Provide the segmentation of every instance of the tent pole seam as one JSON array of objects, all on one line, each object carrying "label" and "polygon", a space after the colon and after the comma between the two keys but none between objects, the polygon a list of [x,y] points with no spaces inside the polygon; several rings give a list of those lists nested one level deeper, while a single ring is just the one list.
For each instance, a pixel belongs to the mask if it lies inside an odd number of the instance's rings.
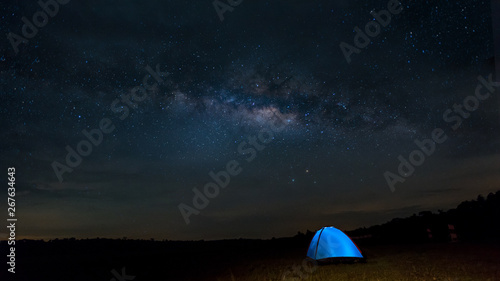
[{"label": "tent pole seam", "polygon": [[322,233],[324,229],[324,226],[321,230],[320,234],[319,234],[317,243],[314,257],[315,261],[317,258],[317,252],[321,236]]}]

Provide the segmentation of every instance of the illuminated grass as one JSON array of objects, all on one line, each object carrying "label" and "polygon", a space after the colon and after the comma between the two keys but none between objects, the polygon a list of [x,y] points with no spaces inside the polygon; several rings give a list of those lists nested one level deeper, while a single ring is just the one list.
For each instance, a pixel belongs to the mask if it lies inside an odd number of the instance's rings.
[{"label": "illuminated grass", "polygon": [[290,280],[321,281],[326,280],[368,280],[372,281],[383,280],[448,280],[452,281],[459,280],[500,280],[500,245],[472,244],[439,244],[392,246],[373,246],[364,248],[364,253],[368,258],[367,263],[347,264],[336,264],[317,267],[313,274],[308,274],[303,270],[305,278],[301,278],[297,275],[284,279],[280,276],[294,265],[301,265],[303,258],[299,256],[280,259],[264,259],[236,266],[228,270],[223,276],[219,276],[216,280],[223,281],[230,280],[247,281]]}]

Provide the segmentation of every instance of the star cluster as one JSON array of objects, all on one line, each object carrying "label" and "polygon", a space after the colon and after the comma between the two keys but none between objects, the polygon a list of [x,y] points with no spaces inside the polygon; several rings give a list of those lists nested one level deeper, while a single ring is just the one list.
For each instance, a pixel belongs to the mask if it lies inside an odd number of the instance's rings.
[{"label": "star cluster", "polygon": [[[384,9],[387,4],[379,1],[245,1],[220,21],[210,1],[119,1],[69,1],[28,44],[20,44],[17,55],[6,38],[1,45],[0,67],[2,167],[15,166],[19,173],[20,209],[28,227],[25,237],[121,237],[191,239],[238,237],[264,237],[293,234],[299,230],[333,224],[347,228],[382,222],[395,216],[426,209],[450,207],[464,199],[498,188],[498,124],[498,99],[495,95],[477,111],[423,167],[394,194],[390,193],[383,176],[384,171],[397,169],[397,156],[414,150],[414,140],[428,137],[433,128],[446,126],[442,116],[444,111],[474,91],[478,76],[494,72],[492,61],[494,54],[490,4],[486,1],[402,1],[404,10],[348,64],[338,45],[342,42],[353,43],[353,28],[374,20],[369,11]],[[193,187],[201,187],[210,179],[208,172],[221,170],[230,159],[238,159],[238,145],[268,126],[272,112],[279,112],[287,121],[286,129],[275,135],[273,140],[209,205],[186,226],[177,207],[179,203],[191,203]],[[97,128],[102,118],[110,118],[115,128],[81,163],[59,181],[51,165],[55,160],[64,163],[67,145],[74,147],[84,138],[81,131]],[[130,114],[125,120],[111,110],[111,104],[142,84],[147,66],[158,66],[167,76],[151,91],[147,99],[130,108]],[[2,8],[2,35],[11,32],[21,34],[23,16],[32,15],[38,7],[32,2],[7,1]]]}]

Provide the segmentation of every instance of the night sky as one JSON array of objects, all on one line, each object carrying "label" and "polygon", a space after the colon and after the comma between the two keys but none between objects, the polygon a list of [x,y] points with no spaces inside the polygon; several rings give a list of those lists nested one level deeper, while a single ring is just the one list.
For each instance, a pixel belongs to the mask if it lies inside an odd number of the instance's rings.
[{"label": "night sky", "polygon": [[[17,54],[8,38],[10,32],[23,37],[23,16],[30,21],[40,8],[36,1],[1,1],[0,108],[0,168],[6,175],[8,167],[16,167],[17,238],[55,239],[69,237],[150,238],[171,240],[282,237],[331,225],[346,230],[372,225],[427,210],[450,209],[465,200],[500,189],[499,87],[493,86],[489,97],[479,101],[474,111],[451,112],[447,122],[442,115],[475,94],[476,87],[494,71],[495,52],[490,1],[403,1],[400,14],[392,14],[390,23],[347,61],[340,47],[341,42],[354,46],[355,27],[362,29],[375,18],[369,12],[387,9],[387,1],[305,1],[291,0],[259,1],[245,0],[234,6],[222,14],[222,22],[212,1],[71,1],[63,5],[33,37],[19,43]],[[414,142],[429,139],[437,127],[447,136],[411,175],[398,175],[399,154],[406,159],[419,146]],[[209,173],[225,172],[229,163],[238,172],[200,211],[193,206],[194,188],[202,193],[206,185],[214,181]],[[85,132],[101,131],[90,137],[99,145],[79,146],[87,155],[70,168],[66,160],[69,149],[76,151],[79,142],[91,143]],[[405,180],[395,183],[392,191],[384,175],[387,171]],[[195,211],[186,221],[181,210]],[[481,94],[489,93],[484,85]],[[468,108],[475,105],[472,97]],[[0,197],[6,203],[4,191]]]}]

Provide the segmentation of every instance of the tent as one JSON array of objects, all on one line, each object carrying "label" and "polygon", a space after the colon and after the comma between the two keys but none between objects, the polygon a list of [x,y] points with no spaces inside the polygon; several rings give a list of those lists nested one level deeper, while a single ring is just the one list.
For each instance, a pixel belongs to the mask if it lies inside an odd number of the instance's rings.
[{"label": "tent", "polygon": [[339,261],[352,261],[361,260],[364,258],[359,249],[351,239],[339,229],[332,227],[324,227],[316,232],[311,242],[306,256],[318,262]]}]

